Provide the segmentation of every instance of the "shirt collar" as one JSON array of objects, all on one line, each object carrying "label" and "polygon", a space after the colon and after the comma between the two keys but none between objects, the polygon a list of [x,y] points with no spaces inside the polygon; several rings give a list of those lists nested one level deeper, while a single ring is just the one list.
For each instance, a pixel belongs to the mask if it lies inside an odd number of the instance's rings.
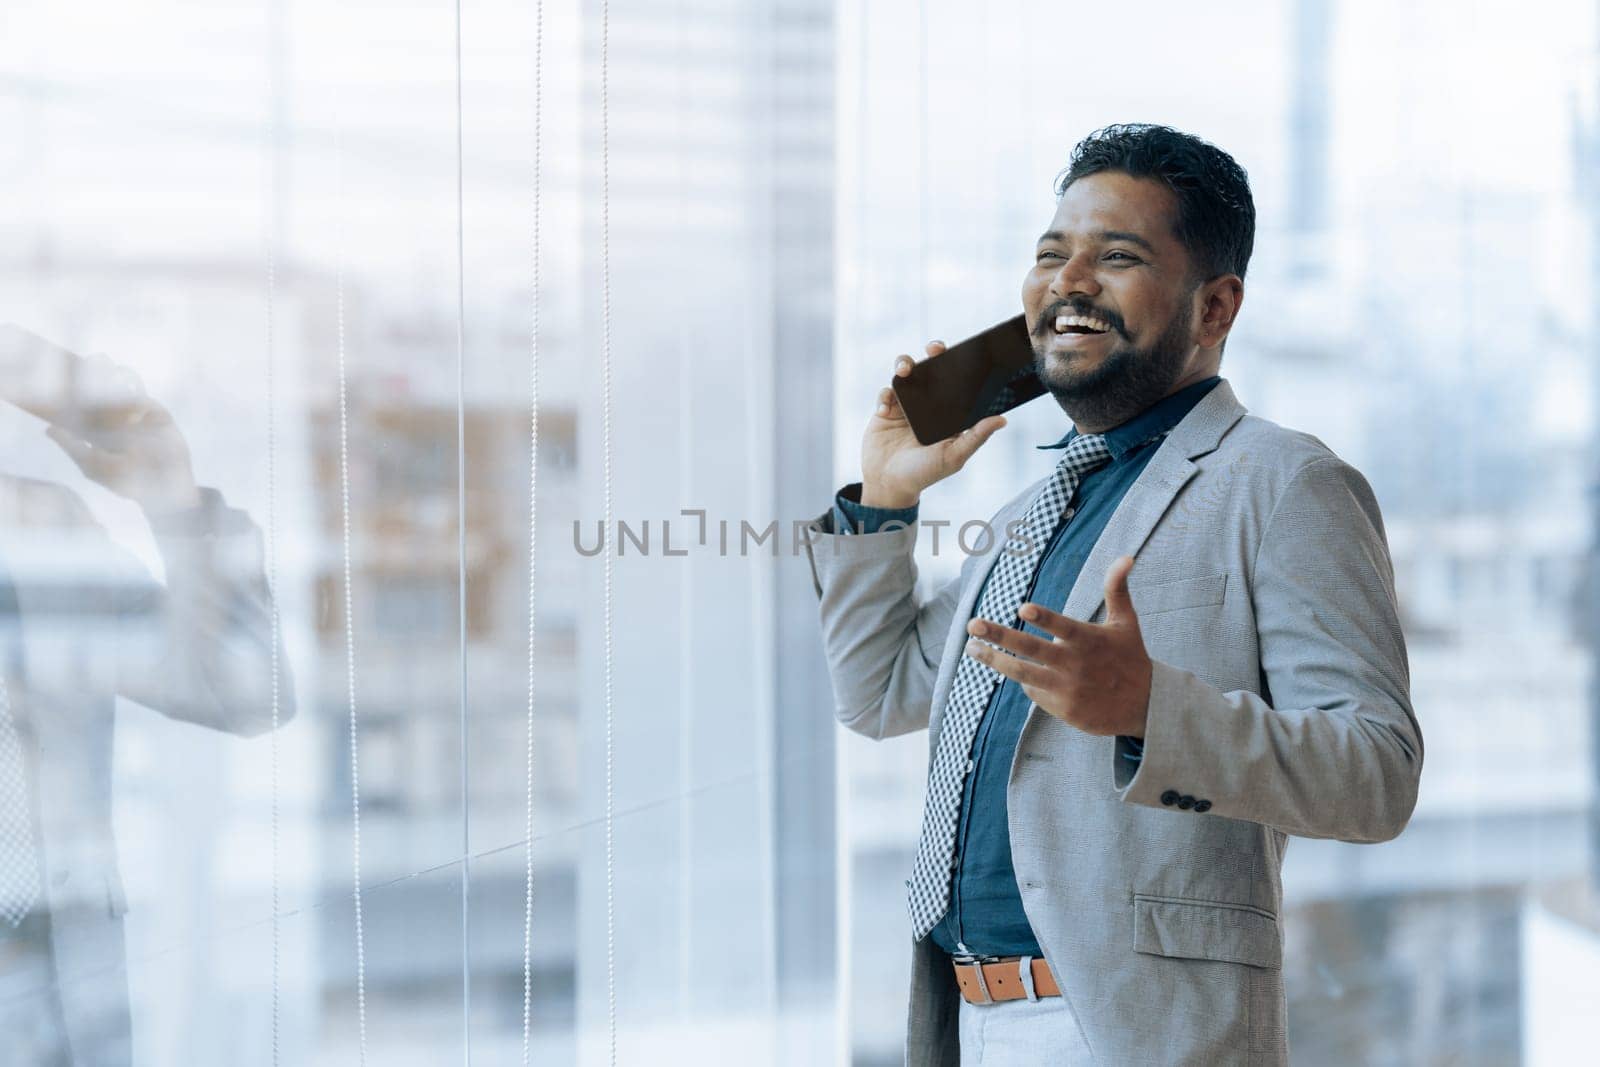
[{"label": "shirt collar", "polygon": [[[1103,433],[1113,462],[1118,462],[1150,442],[1170,432],[1213,387],[1224,379],[1219,375],[1213,375],[1164,398],[1141,413]],[[1074,425],[1055,443],[1035,446],[1042,450],[1066,448],[1079,434]]]}]

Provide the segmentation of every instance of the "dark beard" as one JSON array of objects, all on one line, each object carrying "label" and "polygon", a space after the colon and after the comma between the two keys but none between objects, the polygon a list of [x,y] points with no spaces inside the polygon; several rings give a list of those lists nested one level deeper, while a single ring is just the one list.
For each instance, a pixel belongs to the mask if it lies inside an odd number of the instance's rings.
[{"label": "dark beard", "polygon": [[1165,397],[1184,372],[1184,364],[1192,344],[1185,319],[1186,303],[1182,303],[1164,332],[1145,350],[1120,342],[1100,365],[1084,373],[1057,367],[1052,370],[1039,342],[1035,344],[1034,371],[1064,411],[1080,426],[1111,428],[1129,420]]}]

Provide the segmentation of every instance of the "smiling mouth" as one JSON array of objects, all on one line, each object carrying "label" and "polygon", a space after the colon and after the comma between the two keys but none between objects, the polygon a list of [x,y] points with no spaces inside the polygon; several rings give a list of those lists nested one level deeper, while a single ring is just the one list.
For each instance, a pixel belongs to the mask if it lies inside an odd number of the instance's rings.
[{"label": "smiling mouth", "polygon": [[1070,335],[1098,335],[1111,332],[1113,328],[1110,323],[1093,316],[1064,313],[1057,316],[1053,325],[1054,333],[1059,336]]}]

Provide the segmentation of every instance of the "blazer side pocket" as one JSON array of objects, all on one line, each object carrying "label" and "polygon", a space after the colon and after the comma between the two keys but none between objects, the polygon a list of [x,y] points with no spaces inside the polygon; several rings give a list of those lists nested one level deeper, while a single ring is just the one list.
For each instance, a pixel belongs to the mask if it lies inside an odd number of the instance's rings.
[{"label": "blazer side pocket", "polygon": [[1238,963],[1260,968],[1275,969],[1281,967],[1281,930],[1277,919],[1271,912],[1248,905],[1134,894],[1134,951],[1174,958],[1202,959]]}]

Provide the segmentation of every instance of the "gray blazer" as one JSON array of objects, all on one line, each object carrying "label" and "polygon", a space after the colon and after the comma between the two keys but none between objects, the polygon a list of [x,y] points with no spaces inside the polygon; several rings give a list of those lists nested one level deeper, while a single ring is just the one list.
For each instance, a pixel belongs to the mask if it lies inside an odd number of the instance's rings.
[{"label": "gray blazer", "polygon": [[[51,483],[0,475],[0,550],[14,585],[22,630],[23,670],[9,681],[10,698],[21,707],[25,749],[35,772],[37,815],[44,846],[42,878],[64,1027],[74,1063],[124,1067],[132,1062],[123,918],[127,909],[113,836],[112,762],[116,699],[120,695],[174,718],[239,735],[259,734],[271,727],[271,600],[264,576],[261,533],[242,512],[226,507],[214,490],[203,490],[207,508],[152,523],[165,572],[163,583],[109,536],[73,492]],[[280,645],[280,722],[294,714],[293,683]]]},{"label": "gray blazer", "polygon": [[[1144,758],[1137,766],[1120,758],[1116,739],[1086,735],[1033,706],[1018,742],[1007,786],[1011,850],[1025,912],[1097,1064],[1286,1064],[1280,869],[1289,834],[1372,843],[1398,836],[1414,808],[1424,746],[1408,693],[1409,670],[1382,518],[1366,479],[1314,437],[1248,414],[1224,379],[1165,438],[1101,535],[1061,610],[1078,620],[1103,621],[1105,572],[1116,557],[1135,555],[1129,586],[1153,669]],[[839,720],[855,732],[879,739],[928,727],[931,755],[975,600],[1001,538],[925,603],[915,599],[914,530],[838,537],[827,514],[814,522],[808,546]],[[907,1064],[956,1067],[958,994],[948,957],[928,938],[914,945],[907,1037]],[[1022,514],[1041,483],[1034,483],[993,516],[996,531]],[[1163,801],[1163,793],[1207,801],[1204,813]]]}]

